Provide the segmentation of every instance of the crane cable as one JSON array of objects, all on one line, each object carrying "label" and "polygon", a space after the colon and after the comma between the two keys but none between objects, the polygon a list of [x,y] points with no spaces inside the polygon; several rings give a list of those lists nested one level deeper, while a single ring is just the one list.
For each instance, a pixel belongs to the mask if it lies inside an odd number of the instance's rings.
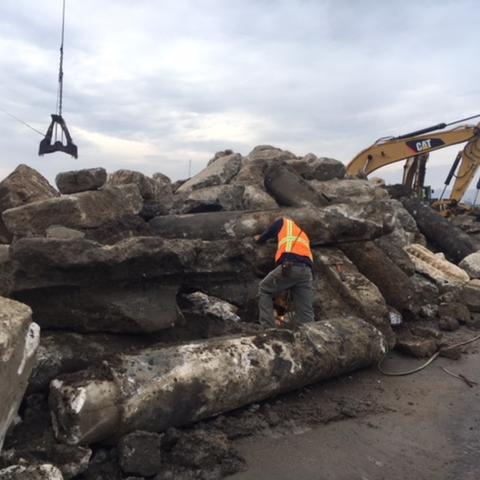
[{"label": "crane cable", "polygon": [[[65,19],[65,0],[63,0],[62,17],[61,43],[60,48],[60,52],[59,71],[58,78],[59,86],[57,94],[56,109],[56,113],[61,116],[62,112],[63,104],[63,53],[64,41]],[[1,111],[12,118],[18,122],[22,124],[44,137],[45,135],[44,133],[36,129],[26,122],[7,111],[0,107],[0,111]],[[57,140],[57,125],[55,125],[55,140]],[[63,129],[62,131],[62,144],[63,142]]]},{"label": "crane cable", "polygon": [[[60,56],[59,64],[58,83],[57,102],[56,109],[56,113],[60,116],[62,115],[63,101],[63,63],[64,43],[65,21],[65,0],[63,0],[62,11],[62,24],[61,33]],[[57,126],[55,123],[55,142],[57,139]],[[61,140],[63,144],[63,130],[61,130]]]},{"label": "crane cable", "polygon": [[32,130],[37,133],[44,137],[44,133],[38,130],[30,125],[26,122],[12,114],[0,107],[0,111],[1,111],[15,120],[20,123],[24,125]]}]

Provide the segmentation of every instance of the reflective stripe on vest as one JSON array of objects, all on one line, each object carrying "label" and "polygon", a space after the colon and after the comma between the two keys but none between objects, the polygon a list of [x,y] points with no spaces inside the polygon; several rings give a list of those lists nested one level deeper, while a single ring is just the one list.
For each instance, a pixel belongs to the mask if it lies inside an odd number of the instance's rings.
[{"label": "reflective stripe on vest", "polygon": [[305,232],[304,232],[291,220],[283,217],[283,224],[277,238],[278,244],[277,251],[275,257],[275,261],[278,261],[284,253],[291,253],[310,258],[313,262],[313,257],[311,252],[309,239]]}]

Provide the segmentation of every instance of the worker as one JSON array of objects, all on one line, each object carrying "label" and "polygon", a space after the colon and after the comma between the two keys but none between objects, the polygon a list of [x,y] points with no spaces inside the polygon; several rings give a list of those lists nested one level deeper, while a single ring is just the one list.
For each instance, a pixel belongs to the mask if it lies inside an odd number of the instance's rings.
[{"label": "worker", "polygon": [[277,251],[275,257],[275,268],[259,283],[259,323],[265,326],[275,327],[275,323],[273,311],[273,296],[288,289],[292,291],[297,324],[301,324],[314,321],[312,279],[313,281],[313,259],[308,236],[293,220],[284,217],[278,219],[263,233],[254,237],[255,241],[260,244],[271,238],[277,237]]}]

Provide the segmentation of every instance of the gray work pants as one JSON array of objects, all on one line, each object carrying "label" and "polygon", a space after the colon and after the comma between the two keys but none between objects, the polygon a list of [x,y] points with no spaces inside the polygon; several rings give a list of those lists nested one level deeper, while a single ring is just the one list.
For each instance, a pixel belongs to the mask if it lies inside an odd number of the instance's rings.
[{"label": "gray work pants", "polygon": [[313,296],[312,283],[313,277],[311,269],[305,265],[292,263],[292,266],[286,275],[282,270],[282,265],[278,266],[267,275],[259,284],[259,323],[265,326],[271,327],[275,327],[275,321],[273,311],[273,296],[288,289],[292,291],[297,323],[305,323],[314,321],[313,304]]}]

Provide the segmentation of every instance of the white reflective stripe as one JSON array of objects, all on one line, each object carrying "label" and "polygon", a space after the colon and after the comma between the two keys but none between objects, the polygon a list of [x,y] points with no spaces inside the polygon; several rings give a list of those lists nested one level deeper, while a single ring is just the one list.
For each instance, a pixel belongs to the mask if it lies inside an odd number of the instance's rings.
[{"label": "white reflective stripe", "polygon": [[295,239],[293,235],[293,222],[288,219],[286,220],[287,224],[287,241],[286,252],[290,252],[291,251],[293,246],[293,242]]},{"label": "white reflective stripe", "polygon": [[294,242],[296,239],[296,241],[305,245],[309,247],[310,243],[308,240],[301,237],[292,236],[290,237],[284,237],[279,243],[279,245],[282,245],[288,242]]}]

